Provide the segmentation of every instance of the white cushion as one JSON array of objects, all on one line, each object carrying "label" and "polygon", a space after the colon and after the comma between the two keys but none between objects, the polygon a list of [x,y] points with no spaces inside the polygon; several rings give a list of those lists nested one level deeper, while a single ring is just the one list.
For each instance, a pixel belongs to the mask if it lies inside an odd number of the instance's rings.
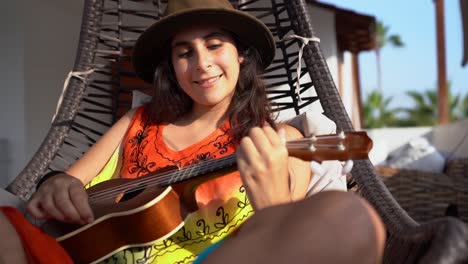
[{"label": "white cushion", "polygon": [[422,137],[419,137],[412,140],[406,145],[399,149],[389,154],[389,157],[385,163],[385,165],[390,167],[411,169],[415,170],[439,173],[443,172],[445,164],[445,160],[443,156],[429,143],[427,139]]}]

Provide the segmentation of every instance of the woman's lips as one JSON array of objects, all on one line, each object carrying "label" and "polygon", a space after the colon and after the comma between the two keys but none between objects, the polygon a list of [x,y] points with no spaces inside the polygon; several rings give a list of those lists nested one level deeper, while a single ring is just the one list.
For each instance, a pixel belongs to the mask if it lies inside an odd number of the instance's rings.
[{"label": "woman's lips", "polygon": [[217,76],[201,80],[197,81],[195,81],[193,82],[204,88],[208,88],[213,86],[221,77],[223,75],[218,75],[220,76]]}]

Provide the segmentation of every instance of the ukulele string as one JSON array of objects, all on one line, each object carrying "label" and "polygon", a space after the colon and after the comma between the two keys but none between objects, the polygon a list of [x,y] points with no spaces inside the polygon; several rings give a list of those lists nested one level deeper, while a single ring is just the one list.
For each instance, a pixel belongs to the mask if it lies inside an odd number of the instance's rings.
[{"label": "ukulele string", "polygon": [[[105,190],[95,192],[89,196],[90,203],[109,198],[114,197],[126,190],[131,189],[133,192],[154,186],[159,186],[170,185],[171,181],[174,183],[180,179],[182,180],[190,178],[193,174],[197,175],[203,171],[208,171],[230,162],[235,158],[234,154],[229,156],[209,162],[209,164],[196,164],[177,171],[171,171],[158,174],[157,178],[149,177],[151,178],[146,178],[136,179],[131,182],[122,184],[118,186],[109,188]],[[308,149],[310,145],[308,144],[304,144],[303,139],[296,140],[287,142],[286,144],[289,149]],[[331,144],[314,144],[314,148],[323,148],[334,149],[339,148],[335,145]]]},{"label": "ukulele string", "polygon": [[203,171],[209,171],[220,166],[225,165],[231,163],[235,158],[234,154],[226,157],[211,161],[207,164],[197,164],[190,166],[183,168],[185,169],[174,171],[170,171],[158,174],[156,178],[152,177],[146,178],[147,177],[138,178],[130,182],[126,183],[100,191],[90,194],[89,201],[98,200],[109,198],[119,194],[123,191],[130,189],[133,191],[137,191],[143,189],[154,186],[160,186],[169,185],[178,181],[178,179],[184,180],[190,178],[193,174],[197,175],[199,173]]},{"label": "ukulele string", "polygon": [[[149,187],[156,186],[170,185],[171,179],[174,184],[180,178],[183,180],[191,177],[194,172],[196,176],[202,171],[208,171],[218,167],[224,163],[232,162],[235,157],[232,155],[224,158],[215,160],[206,165],[196,164],[178,171],[171,171],[158,174],[157,178],[146,178],[136,179],[131,182],[122,184],[118,186],[106,189],[107,190],[98,191],[90,195],[89,199],[91,203],[114,197],[126,190],[130,189],[133,191],[141,190]],[[298,144],[288,142],[287,144],[289,149],[307,149],[310,145]],[[322,144],[318,144],[314,147],[322,148],[337,149],[336,145]]]}]

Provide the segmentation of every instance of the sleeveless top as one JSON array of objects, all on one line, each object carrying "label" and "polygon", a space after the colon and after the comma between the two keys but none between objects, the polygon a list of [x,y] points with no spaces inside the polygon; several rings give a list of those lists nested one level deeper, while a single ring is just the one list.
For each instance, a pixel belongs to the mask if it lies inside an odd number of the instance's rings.
[{"label": "sleeveless top", "polygon": [[[231,234],[254,212],[249,202],[238,171],[220,177],[199,185],[194,195],[200,209],[186,217],[184,226],[173,235],[168,238],[155,242],[153,245],[122,250],[104,261],[104,263],[191,263],[201,251]],[[122,141],[120,175],[126,178],[136,178],[165,167],[174,165],[180,168],[209,160],[216,159],[233,154],[236,148],[229,135],[228,130],[230,126],[228,121],[204,139],[180,151],[176,151],[167,146],[162,135],[166,124],[153,125],[145,115],[144,107],[140,107],[135,112],[125,136]],[[130,228],[121,232],[132,232]]]}]

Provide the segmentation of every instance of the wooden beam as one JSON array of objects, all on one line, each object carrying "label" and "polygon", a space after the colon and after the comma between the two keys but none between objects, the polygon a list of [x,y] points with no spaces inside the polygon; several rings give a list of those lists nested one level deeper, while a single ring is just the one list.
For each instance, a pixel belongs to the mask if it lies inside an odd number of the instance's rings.
[{"label": "wooden beam", "polygon": [[352,61],[352,80],[353,84],[352,109],[352,119],[353,127],[358,130],[362,128],[362,124],[364,120],[363,118],[363,114],[361,94],[360,74],[359,67],[358,53],[351,53]]},{"label": "wooden beam", "polygon": [[437,53],[438,82],[438,114],[439,112],[438,123],[441,124],[445,124],[449,122],[448,101],[447,74],[446,76],[446,59],[445,36],[444,9],[444,0],[435,0],[436,26],[437,35],[436,33]]},{"label": "wooden beam", "polygon": [[338,90],[341,97],[343,100],[343,93],[344,89],[343,84],[343,68],[344,60],[343,55],[344,57],[343,51],[338,51],[337,59],[338,63]]}]

